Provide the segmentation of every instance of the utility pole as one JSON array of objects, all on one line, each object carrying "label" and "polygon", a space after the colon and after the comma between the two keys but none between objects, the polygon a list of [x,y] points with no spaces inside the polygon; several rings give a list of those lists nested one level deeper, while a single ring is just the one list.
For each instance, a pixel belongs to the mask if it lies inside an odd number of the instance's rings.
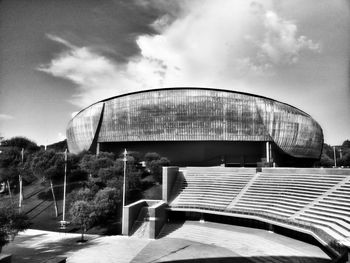
[{"label": "utility pole", "polygon": [[337,167],[336,154],[336,146],[333,146],[334,160],[334,167]]}]

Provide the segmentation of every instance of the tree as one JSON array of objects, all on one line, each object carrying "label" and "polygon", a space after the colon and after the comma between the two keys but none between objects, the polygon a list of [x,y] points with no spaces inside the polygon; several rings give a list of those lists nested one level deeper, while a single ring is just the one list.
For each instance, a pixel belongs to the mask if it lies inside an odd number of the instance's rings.
[{"label": "tree", "polygon": [[156,182],[162,183],[162,168],[163,166],[167,166],[171,163],[170,162],[166,157],[161,157],[159,154],[155,153],[147,153],[145,156],[146,163],[146,167],[149,171],[150,173],[153,177]]},{"label": "tree", "polygon": [[348,152],[346,152],[340,160],[339,162],[341,166],[350,166],[350,151]]},{"label": "tree", "polygon": [[68,194],[67,199],[68,208],[69,207],[71,207],[73,203],[74,203],[77,201],[84,201],[91,202],[94,198],[98,190],[98,189],[83,188],[81,189],[72,191],[72,192]]},{"label": "tree", "polygon": [[97,177],[98,173],[101,168],[108,168],[113,166],[115,157],[112,153],[101,152],[99,155],[87,154],[84,155],[81,160],[79,164],[79,165],[82,170],[87,172],[90,176],[91,177]]},{"label": "tree", "polygon": [[74,202],[71,207],[69,211],[71,216],[71,221],[72,223],[80,225],[81,231],[81,237],[80,241],[82,242],[86,241],[84,239],[84,234],[91,225],[93,224],[95,217],[94,207],[90,202],[82,200],[77,200],[79,201]]},{"label": "tree", "polygon": [[345,140],[342,145],[343,148],[350,149],[350,140]]},{"label": "tree", "polygon": [[105,218],[109,215],[116,213],[117,209],[117,207],[120,203],[121,197],[121,192],[118,190],[114,188],[107,187],[97,192],[94,199],[94,204],[96,215],[99,221]]},{"label": "tree", "polygon": [[333,153],[333,148],[329,145],[325,143],[323,145],[322,153],[326,155],[327,156],[332,159],[334,158]]},{"label": "tree", "polygon": [[17,182],[18,177],[19,175],[21,159],[21,154],[20,150],[16,147],[9,146],[2,149],[2,151],[0,155],[0,171],[1,169],[0,177],[0,181],[2,181],[6,182],[11,200],[12,200],[11,187],[11,185]]},{"label": "tree", "polygon": [[45,151],[41,151],[36,154],[33,158],[31,163],[31,167],[33,172],[36,177],[41,179],[44,181],[48,180],[49,182],[53,198],[56,217],[58,217],[58,208],[53,185],[53,181],[63,178],[64,174],[64,158],[63,153],[57,153],[53,150],[49,150]]},{"label": "tree", "polygon": [[13,206],[9,204],[5,204],[4,206],[0,207],[0,252],[1,254],[2,247],[5,245],[19,233],[17,232],[23,231],[29,227],[29,222],[26,215],[23,214],[18,212]]},{"label": "tree", "polygon": [[334,164],[334,160],[329,157],[329,156],[324,153],[322,153],[320,161],[320,166],[325,167],[332,167]]},{"label": "tree", "polygon": [[36,151],[40,150],[40,148],[36,143],[25,137],[13,137],[13,138],[2,141],[2,146],[9,147],[14,147],[19,149],[23,149],[22,148],[31,153]]}]

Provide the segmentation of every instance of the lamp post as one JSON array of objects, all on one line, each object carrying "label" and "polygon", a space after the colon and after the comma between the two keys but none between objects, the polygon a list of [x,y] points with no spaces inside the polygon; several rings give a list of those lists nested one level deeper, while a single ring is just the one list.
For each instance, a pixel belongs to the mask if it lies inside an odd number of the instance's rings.
[{"label": "lamp post", "polygon": [[126,172],[127,156],[127,151],[126,148],[123,154],[124,156],[123,160],[124,162],[124,170],[123,187],[123,201],[122,199],[123,204],[122,219],[122,226],[124,227],[125,220],[124,216],[125,217],[124,209],[126,201]]},{"label": "lamp post", "polygon": [[337,167],[336,154],[336,148],[337,147],[333,146],[334,160],[334,167]]},{"label": "lamp post", "polygon": [[[19,177],[19,212],[21,209],[23,198],[22,181],[22,177],[20,172]],[[24,155],[24,148],[22,148],[21,153],[21,157],[22,171],[23,171]]]},{"label": "lamp post", "polygon": [[67,227],[65,226],[69,223],[66,221],[65,220],[65,213],[66,207],[65,209],[66,199],[66,182],[67,166],[67,148],[64,153],[65,155],[64,176],[64,185],[63,202],[63,206],[62,221],[60,221],[61,225],[61,228],[64,229]]}]

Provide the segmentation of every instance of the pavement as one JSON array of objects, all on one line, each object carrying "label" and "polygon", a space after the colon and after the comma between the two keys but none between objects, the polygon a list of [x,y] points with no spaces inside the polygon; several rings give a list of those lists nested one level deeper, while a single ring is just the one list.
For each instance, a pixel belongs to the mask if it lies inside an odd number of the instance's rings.
[{"label": "pavement", "polygon": [[110,262],[114,263],[173,262],[217,262],[264,263],[269,262],[302,263],[323,263],[330,262],[330,258],[318,247],[296,240],[263,230],[207,222],[203,224],[195,221],[187,221],[181,224],[166,226],[161,238],[156,240],[138,238],[134,237],[86,235],[87,242],[83,243],[76,242],[80,239],[80,234],[72,233],[64,233],[36,230],[30,229],[18,235],[13,242],[3,248],[3,253],[13,253],[12,263],[21,263],[44,262],[52,257],[61,256],[67,257],[67,263],[77,263],[81,262],[88,263]]}]

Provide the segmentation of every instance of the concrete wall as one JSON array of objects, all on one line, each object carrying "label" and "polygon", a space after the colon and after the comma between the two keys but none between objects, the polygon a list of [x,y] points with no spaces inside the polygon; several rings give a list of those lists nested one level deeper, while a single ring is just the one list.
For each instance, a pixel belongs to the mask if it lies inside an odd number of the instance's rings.
[{"label": "concrete wall", "polygon": [[149,207],[149,211],[150,219],[149,217],[150,225],[150,229],[149,238],[155,239],[157,237],[166,221],[167,221],[167,213],[166,208],[169,206],[164,202],[160,202],[155,205],[151,207]]},{"label": "concrete wall", "polygon": [[130,235],[135,221],[136,221],[140,212],[143,207],[148,207],[150,227],[148,238],[152,238],[155,239],[158,235],[167,219],[167,213],[166,208],[168,207],[166,203],[160,200],[140,200],[136,202],[124,207],[123,211],[124,213],[122,231],[122,235]]},{"label": "concrete wall", "polygon": [[165,203],[169,203],[169,202],[171,198],[172,190],[175,182],[178,175],[179,168],[177,167],[163,167],[162,176],[162,182],[163,180],[162,187],[162,199]]},{"label": "concrete wall", "polygon": [[330,168],[262,168],[262,172],[269,173],[278,173],[282,174],[284,173],[289,174],[293,173],[294,174],[325,174],[344,175],[350,175],[350,169]]},{"label": "concrete wall", "polygon": [[134,203],[128,205],[123,208],[122,231],[122,235],[129,235],[131,231],[133,225],[138,216],[140,211],[142,207],[147,206],[148,206],[146,200],[141,200]]}]

